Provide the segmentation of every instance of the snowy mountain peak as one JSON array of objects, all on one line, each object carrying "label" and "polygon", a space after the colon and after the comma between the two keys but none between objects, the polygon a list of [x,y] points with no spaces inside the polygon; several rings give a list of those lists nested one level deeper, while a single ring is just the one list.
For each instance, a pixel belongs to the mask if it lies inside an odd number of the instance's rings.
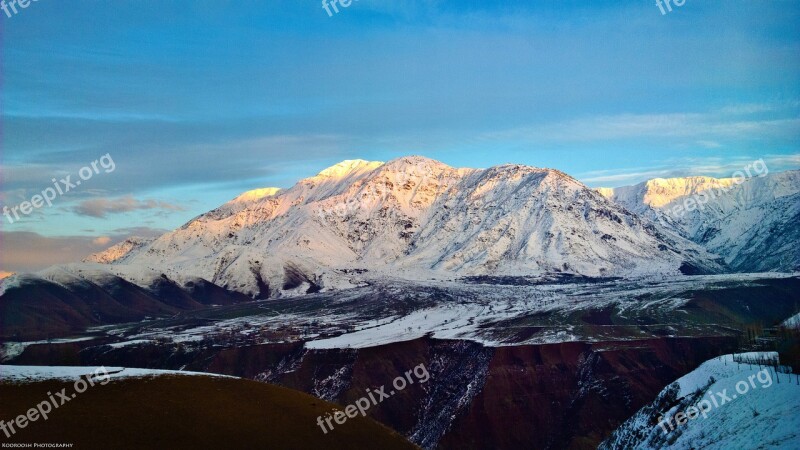
[{"label": "snowy mountain peak", "polygon": [[273,187],[266,187],[268,188],[263,188],[251,190],[244,193],[233,199],[228,203],[234,204],[239,203],[243,203],[260,200],[264,198],[273,196],[282,190],[281,188]]},{"label": "snowy mountain peak", "polygon": [[371,171],[383,165],[383,162],[375,161],[368,161],[360,159],[354,160],[346,160],[325,169],[318,173],[314,178],[342,178],[355,173],[362,173]]},{"label": "snowy mountain peak", "polygon": [[727,188],[735,184],[736,179],[730,178],[725,178],[719,179],[710,177],[696,176],[698,177],[674,178],[665,179],[661,178],[652,179],[646,182],[646,187],[647,193],[644,198],[645,203],[653,207],[661,207],[670,203],[679,197],[701,193],[710,189]]},{"label": "snowy mountain peak", "polygon": [[644,207],[661,208],[682,197],[698,194],[711,189],[728,189],[736,183],[736,179],[730,178],[716,178],[701,176],[680,178],[656,178],[635,185],[615,188],[600,188],[596,189],[601,195],[624,205],[634,212],[641,213]]},{"label": "snowy mountain peak", "polygon": [[440,169],[453,169],[453,168],[439,161],[422,156],[412,155],[413,156],[402,157],[394,159],[386,163],[386,167],[392,170],[406,170],[410,168],[421,169],[437,168]]},{"label": "snowy mountain peak", "polygon": [[593,189],[598,193],[605,198],[610,200],[614,200],[615,188],[607,188],[602,187],[598,188]]},{"label": "snowy mountain peak", "polygon": [[121,242],[112,246],[105,250],[91,255],[85,258],[82,262],[108,264],[118,262],[129,256],[132,253],[150,243],[155,239],[151,238],[147,238],[132,236]]},{"label": "snowy mountain peak", "polygon": [[430,183],[438,185],[447,185],[446,178],[453,177],[459,177],[467,173],[471,173],[475,169],[457,169],[439,161],[428,158],[417,156],[411,156],[394,159],[388,162],[368,177],[371,180],[388,180],[394,182],[395,185],[400,186],[410,182],[413,185],[418,185],[426,183]]}]

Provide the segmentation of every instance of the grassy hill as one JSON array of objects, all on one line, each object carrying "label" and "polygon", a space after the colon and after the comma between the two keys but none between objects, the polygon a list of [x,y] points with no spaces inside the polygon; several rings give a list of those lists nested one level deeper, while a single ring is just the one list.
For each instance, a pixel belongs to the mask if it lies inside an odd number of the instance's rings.
[{"label": "grassy hill", "polygon": [[[413,449],[417,448],[394,431],[369,419],[359,417],[348,421],[325,434],[316,424],[317,416],[330,412],[335,405],[297,391],[247,380],[189,376],[163,376],[148,378],[113,380],[105,386],[97,385],[50,413],[49,419],[32,422],[9,439],[0,431],[0,442],[40,442],[74,443],[75,449],[269,449]],[[72,384],[56,380],[23,384],[0,383],[0,419],[8,422],[46,399],[48,392],[57,392],[64,388],[73,393]]]}]

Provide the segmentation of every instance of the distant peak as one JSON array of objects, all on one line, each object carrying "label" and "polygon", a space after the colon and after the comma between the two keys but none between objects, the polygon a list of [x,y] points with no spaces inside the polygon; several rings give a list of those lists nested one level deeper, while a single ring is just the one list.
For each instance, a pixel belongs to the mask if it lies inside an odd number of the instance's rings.
[{"label": "distant peak", "polygon": [[352,173],[357,172],[370,171],[384,164],[383,162],[375,161],[368,161],[360,159],[354,160],[346,160],[325,169],[317,174],[316,178],[342,178]]},{"label": "distant peak", "polygon": [[412,155],[394,159],[386,163],[385,167],[397,170],[403,170],[407,168],[434,168],[453,169],[450,166],[437,160],[436,160],[422,156]]},{"label": "distant peak", "polygon": [[230,203],[240,203],[254,201],[277,194],[281,189],[274,187],[268,187],[248,191],[233,199]]},{"label": "distant peak", "polygon": [[612,195],[619,190],[623,190],[633,188],[644,188],[648,189],[659,188],[700,187],[708,187],[729,186],[735,183],[736,178],[716,178],[708,176],[686,176],[688,177],[654,178],[640,182],[634,185],[628,185],[611,188],[603,187],[594,189],[605,196]]},{"label": "distant peak", "polygon": [[734,178],[718,178],[706,176],[689,176],[687,177],[659,178],[655,178],[645,181],[646,186],[670,185],[681,184],[728,184],[733,182]]},{"label": "distant peak", "polygon": [[423,164],[437,164],[435,165],[445,164],[441,162],[424,156],[416,155],[407,156],[401,157],[391,160],[388,164],[410,164],[414,165]]},{"label": "distant peak", "polygon": [[105,264],[110,264],[120,260],[132,252],[154,241],[156,238],[148,238],[135,236],[131,236],[122,241],[100,252],[95,253],[83,259],[83,262],[89,262]]},{"label": "distant peak", "polygon": [[600,194],[602,196],[608,199],[612,199],[614,196],[615,192],[614,188],[605,188],[601,187],[599,188],[595,188],[594,190]]}]

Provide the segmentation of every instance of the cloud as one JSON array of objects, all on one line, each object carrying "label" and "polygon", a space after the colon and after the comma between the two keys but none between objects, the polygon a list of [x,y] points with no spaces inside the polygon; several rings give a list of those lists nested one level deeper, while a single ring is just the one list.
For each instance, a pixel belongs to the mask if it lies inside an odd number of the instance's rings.
[{"label": "cloud", "polygon": [[756,103],[750,104],[731,105],[719,109],[720,113],[733,115],[750,114],[774,111],[774,110],[778,109],[778,106],[770,104]]},{"label": "cloud", "polygon": [[588,185],[605,184],[614,186],[618,186],[628,184],[634,184],[648,179],[657,178],[667,178],[680,176],[678,171],[673,169],[661,168],[650,169],[652,170],[640,171],[628,171],[622,172],[612,171],[608,171],[604,174],[591,175],[587,177],[580,177],[579,180]]},{"label": "cloud", "polygon": [[73,210],[76,214],[99,218],[104,218],[109,214],[117,214],[140,210],[182,211],[185,209],[180,206],[161,201],[151,199],[145,200],[138,200],[129,195],[121,198],[111,199],[105,198],[86,200],[74,207]]},{"label": "cloud", "polygon": [[589,185],[598,185],[602,184],[614,187],[629,184],[635,184],[652,178],[666,178],[696,176],[709,176],[723,178],[732,177],[735,172],[741,170],[759,159],[763,159],[771,172],[800,169],[800,154],[793,155],[754,155],[750,157],[733,157],[724,161],[717,157],[693,158],[676,158],[665,160],[663,164],[646,167],[633,168],[622,170],[602,170],[585,172],[576,178]]},{"label": "cloud", "polygon": [[142,226],[119,228],[112,230],[113,235],[116,236],[120,235],[128,237],[130,236],[145,237],[157,237],[169,231],[164,229],[154,228]]},{"label": "cloud", "polygon": [[106,246],[111,242],[111,238],[107,236],[102,236],[97,238],[96,238],[91,242],[94,244],[100,246]]},{"label": "cloud", "polygon": [[110,234],[102,236],[44,236],[37,233],[22,231],[0,231],[0,272],[34,272],[58,264],[77,262],[89,255],[121,242],[130,236],[153,237],[163,234],[167,230],[143,227],[115,230]]},{"label": "cloud", "polygon": [[795,154],[791,155],[766,155],[765,159],[767,163],[772,169],[777,170],[785,170],[796,169],[800,168],[800,154]]},{"label": "cloud", "polygon": [[720,148],[723,146],[718,142],[710,140],[699,140],[695,143],[705,148],[711,149]]},{"label": "cloud", "polygon": [[516,139],[543,143],[596,142],[615,140],[650,138],[673,139],[680,140],[693,139],[695,144],[708,149],[720,145],[719,140],[738,140],[746,138],[770,138],[787,140],[794,139],[800,132],[800,118],[757,119],[731,118],[716,112],[706,113],[634,114],[595,116],[547,124],[515,128],[499,132],[485,133],[483,139]]}]

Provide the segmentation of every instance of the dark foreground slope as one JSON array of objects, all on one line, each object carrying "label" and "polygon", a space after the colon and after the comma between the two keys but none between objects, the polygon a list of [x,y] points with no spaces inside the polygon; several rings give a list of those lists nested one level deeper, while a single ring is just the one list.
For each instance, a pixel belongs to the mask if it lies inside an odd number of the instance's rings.
[{"label": "dark foreground slope", "polygon": [[[362,418],[350,419],[325,435],[316,423],[317,416],[330,412],[335,406],[306,394],[285,388],[246,380],[189,376],[166,377],[114,380],[104,386],[98,384],[51,413],[48,420],[30,423],[10,439],[0,432],[0,443],[12,442],[29,443],[42,442],[73,443],[75,449],[256,449],[369,449],[412,449],[416,448],[398,434],[372,420]],[[66,387],[72,393],[72,383],[48,381],[28,384],[0,384],[0,419],[7,422],[48,398],[47,392],[57,392]]]}]

